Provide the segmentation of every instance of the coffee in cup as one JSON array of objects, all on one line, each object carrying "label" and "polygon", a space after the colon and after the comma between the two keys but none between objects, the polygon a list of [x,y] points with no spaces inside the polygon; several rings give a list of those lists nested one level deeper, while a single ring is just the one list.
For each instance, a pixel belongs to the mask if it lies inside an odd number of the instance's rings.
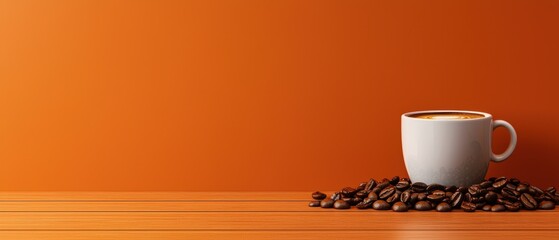
[{"label": "coffee in cup", "polygon": [[425,119],[430,119],[434,120],[441,119],[453,120],[468,119],[472,119],[481,118],[485,116],[480,114],[475,113],[465,112],[427,112],[425,113],[420,113],[412,115],[409,116],[411,117]]}]

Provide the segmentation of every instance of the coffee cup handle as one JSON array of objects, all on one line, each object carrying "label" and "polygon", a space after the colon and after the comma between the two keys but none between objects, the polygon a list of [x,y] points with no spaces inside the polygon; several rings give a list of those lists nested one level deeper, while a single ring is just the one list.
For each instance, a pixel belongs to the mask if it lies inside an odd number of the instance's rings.
[{"label": "coffee cup handle", "polygon": [[517,135],[512,125],[507,122],[503,120],[494,120],[492,126],[493,124],[493,130],[501,126],[506,128],[509,132],[510,136],[510,140],[509,145],[503,154],[496,154],[492,152],[491,153],[491,160],[495,162],[500,162],[506,160],[513,152],[515,148],[517,141]]}]

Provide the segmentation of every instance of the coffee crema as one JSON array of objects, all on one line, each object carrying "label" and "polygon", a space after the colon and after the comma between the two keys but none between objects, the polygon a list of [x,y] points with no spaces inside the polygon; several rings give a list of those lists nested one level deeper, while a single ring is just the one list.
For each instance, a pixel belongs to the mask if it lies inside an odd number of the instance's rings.
[{"label": "coffee crema", "polygon": [[484,115],[475,113],[465,112],[427,112],[425,113],[421,113],[410,115],[410,117],[423,119],[438,120],[438,119],[443,120],[454,120],[473,119],[486,117]]}]

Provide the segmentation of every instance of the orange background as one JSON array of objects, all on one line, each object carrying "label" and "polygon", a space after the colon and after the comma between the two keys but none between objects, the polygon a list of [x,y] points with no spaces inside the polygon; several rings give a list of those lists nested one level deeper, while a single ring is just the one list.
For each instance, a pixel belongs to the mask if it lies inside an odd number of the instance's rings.
[{"label": "orange background", "polygon": [[[300,190],[333,189],[356,184],[371,177],[380,178],[406,174],[400,146],[400,114],[412,110],[455,108],[484,111],[514,124],[520,140],[513,157],[501,164],[491,163],[489,175],[514,176],[545,187],[559,183],[559,120],[557,82],[559,78],[559,1],[297,1],[226,0],[190,1],[121,0],[16,1],[0,0],[0,190]],[[508,141],[507,131],[500,129],[495,134],[495,151],[503,151]]]}]

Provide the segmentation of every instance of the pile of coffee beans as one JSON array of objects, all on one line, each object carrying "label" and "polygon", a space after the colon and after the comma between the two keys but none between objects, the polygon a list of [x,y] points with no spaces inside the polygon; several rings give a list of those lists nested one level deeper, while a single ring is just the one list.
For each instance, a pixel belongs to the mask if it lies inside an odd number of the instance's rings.
[{"label": "pile of coffee beans", "polygon": [[392,210],[396,212],[405,212],[412,209],[423,211],[435,210],[441,212],[448,212],[454,209],[461,209],[466,212],[473,212],[478,210],[498,212],[505,211],[534,210],[538,209],[545,210],[552,210],[559,201],[559,194],[553,186],[544,190],[514,178],[499,177],[499,178],[492,177],[480,183],[467,187],[445,186],[437,184],[427,184],[420,182],[412,183],[409,179],[396,176],[391,179],[384,179],[378,182],[374,179],[359,184],[356,188],[346,187],[328,197],[325,193],[317,192],[312,193],[313,200],[309,203],[309,207],[316,207],[342,209],[349,209],[353,206],[359,209]]}]

